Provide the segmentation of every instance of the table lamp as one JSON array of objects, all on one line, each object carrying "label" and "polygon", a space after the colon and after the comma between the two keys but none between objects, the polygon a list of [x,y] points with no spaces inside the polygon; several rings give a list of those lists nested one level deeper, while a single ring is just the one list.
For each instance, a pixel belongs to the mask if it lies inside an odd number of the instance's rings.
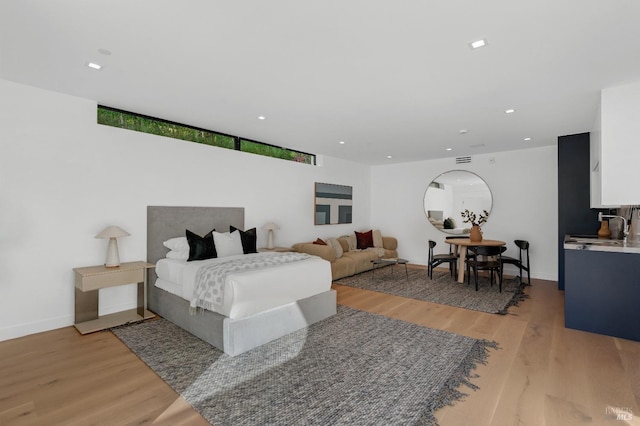
[{"label": "table lamp", "polygon": [[94,237],[96,238],[109,239],[107,254],[105,265],[108,268],[119,267],[120,263],[117,244],[117,238],[120,237],[129,236],[130,234],[125,231],[117,226],[109,226],[101,232]]},{"label": "table lamp", "polygon": [[274,235],[273,231],[280,228],[279,227],[279,226],[271,222],[270,222],[263,226],[263,229],[268,231],[267,246],[268,249],[273,249],[274,247]]}]

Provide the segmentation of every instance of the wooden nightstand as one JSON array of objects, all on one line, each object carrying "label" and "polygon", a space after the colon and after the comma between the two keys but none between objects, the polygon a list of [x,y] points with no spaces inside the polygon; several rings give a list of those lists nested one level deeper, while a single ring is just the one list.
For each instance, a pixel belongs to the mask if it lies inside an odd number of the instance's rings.
[{"label": "wooden nightstand", "polygon": [[[85,334],[128,323],[144,320],[156,316],[146,309],[146,293],[147,271],[156,265],[144,262],[128,262],[114,268],[108,268],[103,265],[78,268],[74,268],[75,274],[75,327],[81,334]],[[123,285],[137,283],[137,308],[100,316],[98,314],[98,301],[99,289]]]},{"label": "wooden nightstand", "polygon": [[274,247],[273,249],[265,248],[258,248],[257,251],[260,252],[293,252],[294,250],[293,248],[289,247]]}]

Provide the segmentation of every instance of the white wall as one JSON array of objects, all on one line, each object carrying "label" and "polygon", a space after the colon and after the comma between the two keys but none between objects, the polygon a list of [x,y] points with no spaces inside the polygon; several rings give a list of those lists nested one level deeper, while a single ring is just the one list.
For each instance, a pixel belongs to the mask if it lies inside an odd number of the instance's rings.
[{"label": "white wall", "polygon": [[[442,242],[445,236],[428,223],[422,205],[427,183],[444,171],[465,168],[482,176],[491,188],[495,202],[490,221],[483,227],[486,237],[508,240],[523,238],[532,242],[533,277],[557,279],[557,183],[556,148],[552,147],[492,154],[496,164],[489,164],[488,156],[474,156],[472,165],[457,167],[452,159],[370,167],[333,158],[321,158],[317,167],[98,125],[95,102],[0,80],[0,309],[0,341],[73,324],[73,268],[104,263],[107,242],[93,237],[109,224],[119,225],[132,235],[119,240],[121,262],[143,260],[146,256],[146,205],[244,206],[246,228],[258,227],[259,246],[266,246],[266,232],[259,228],[271,220],[279,225],[275,245],[285,245],[374,228],[398,238],[400,255],[423,265],[427,260],[426,239]],[[314,226],[314,182],[353,186],[354,224]],[[101,290],[100,313],[104,314],[135,306],[135,286]]]},{"label": "white wall", "polygon": [[531,244],[532,277],[557,281],[557,147],[548,147],[473,156],[471,164],[456,165],[454,158],[372,167],[371,174],[372,201],[371,208],[371,223],[383,229],[390,229],[399,241],[399,255],[413,263],[426,264],[428,257],[427,241],[431,239],[437,242],[436,252],[445,252],[449,247],[443,243],[446,235],[429,224],[423,206],[424,194],[430,182],[440,174],[449,170],[468,170],[477,174],[487,182],[493,196],[493,208],[488,222],[482,226],[485,238],[508,241],[508,255],[518,255],[512,240],[519,239],[528,240]]},{"label": "white wall", "polygon": [[[275,245],[286,245],[370,228],[369,206],[370,202],[369,167],[333,158],[323,158],[321,168],[104,126],[96,124],[96,102],[0,80],[0,286],[0,340],[66,326],[73,324],[74,302],[73,268],[104,263],[107,242],[93,237],[107,225],[114,224],[128,231],[132,236],[119,239],[120,261],[144,260],[146,256],[146,205],[176,205],[245,207],[245,228],[258,227],[258,246],[266,246],[266,232],[259,228],[271,220],[280,226],[275,236]],[[314,226],[314,181],[353,186],[353,225]],[[135,306],[135,285],[101,290],[101,315]]]}]

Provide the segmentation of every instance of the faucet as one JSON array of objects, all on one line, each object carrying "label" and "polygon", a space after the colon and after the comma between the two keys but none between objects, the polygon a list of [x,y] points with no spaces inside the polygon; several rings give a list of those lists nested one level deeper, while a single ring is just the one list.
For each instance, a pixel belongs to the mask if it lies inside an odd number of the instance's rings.
[{"label": "faucet", "polygon": [[603,218],[619,218],[623,220],[623,240],[626,241],[629,232],[628,231],[628,226],[626,218],[622,216],[616,215],[606,215],[599,211],[598,216],[598,222],[602,222]]}]

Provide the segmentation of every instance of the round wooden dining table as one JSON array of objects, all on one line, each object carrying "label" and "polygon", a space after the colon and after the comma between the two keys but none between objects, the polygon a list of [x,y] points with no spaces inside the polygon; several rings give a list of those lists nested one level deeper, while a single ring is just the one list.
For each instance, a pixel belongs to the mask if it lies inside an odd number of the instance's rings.
[{"label": "round wooden dining table", "polygon": [[463,284],[465,276],[465,264],[467,253],[467,248],[471,246],[505,246],[506,242],[498,240],[484,239],[484,238],[480,241],[472,241],[468,238],[453,238],[445,240],[447,241],[445,242],[456,246],[456,255],[458,247],[461,247],[458,260],[458,282]]}]

